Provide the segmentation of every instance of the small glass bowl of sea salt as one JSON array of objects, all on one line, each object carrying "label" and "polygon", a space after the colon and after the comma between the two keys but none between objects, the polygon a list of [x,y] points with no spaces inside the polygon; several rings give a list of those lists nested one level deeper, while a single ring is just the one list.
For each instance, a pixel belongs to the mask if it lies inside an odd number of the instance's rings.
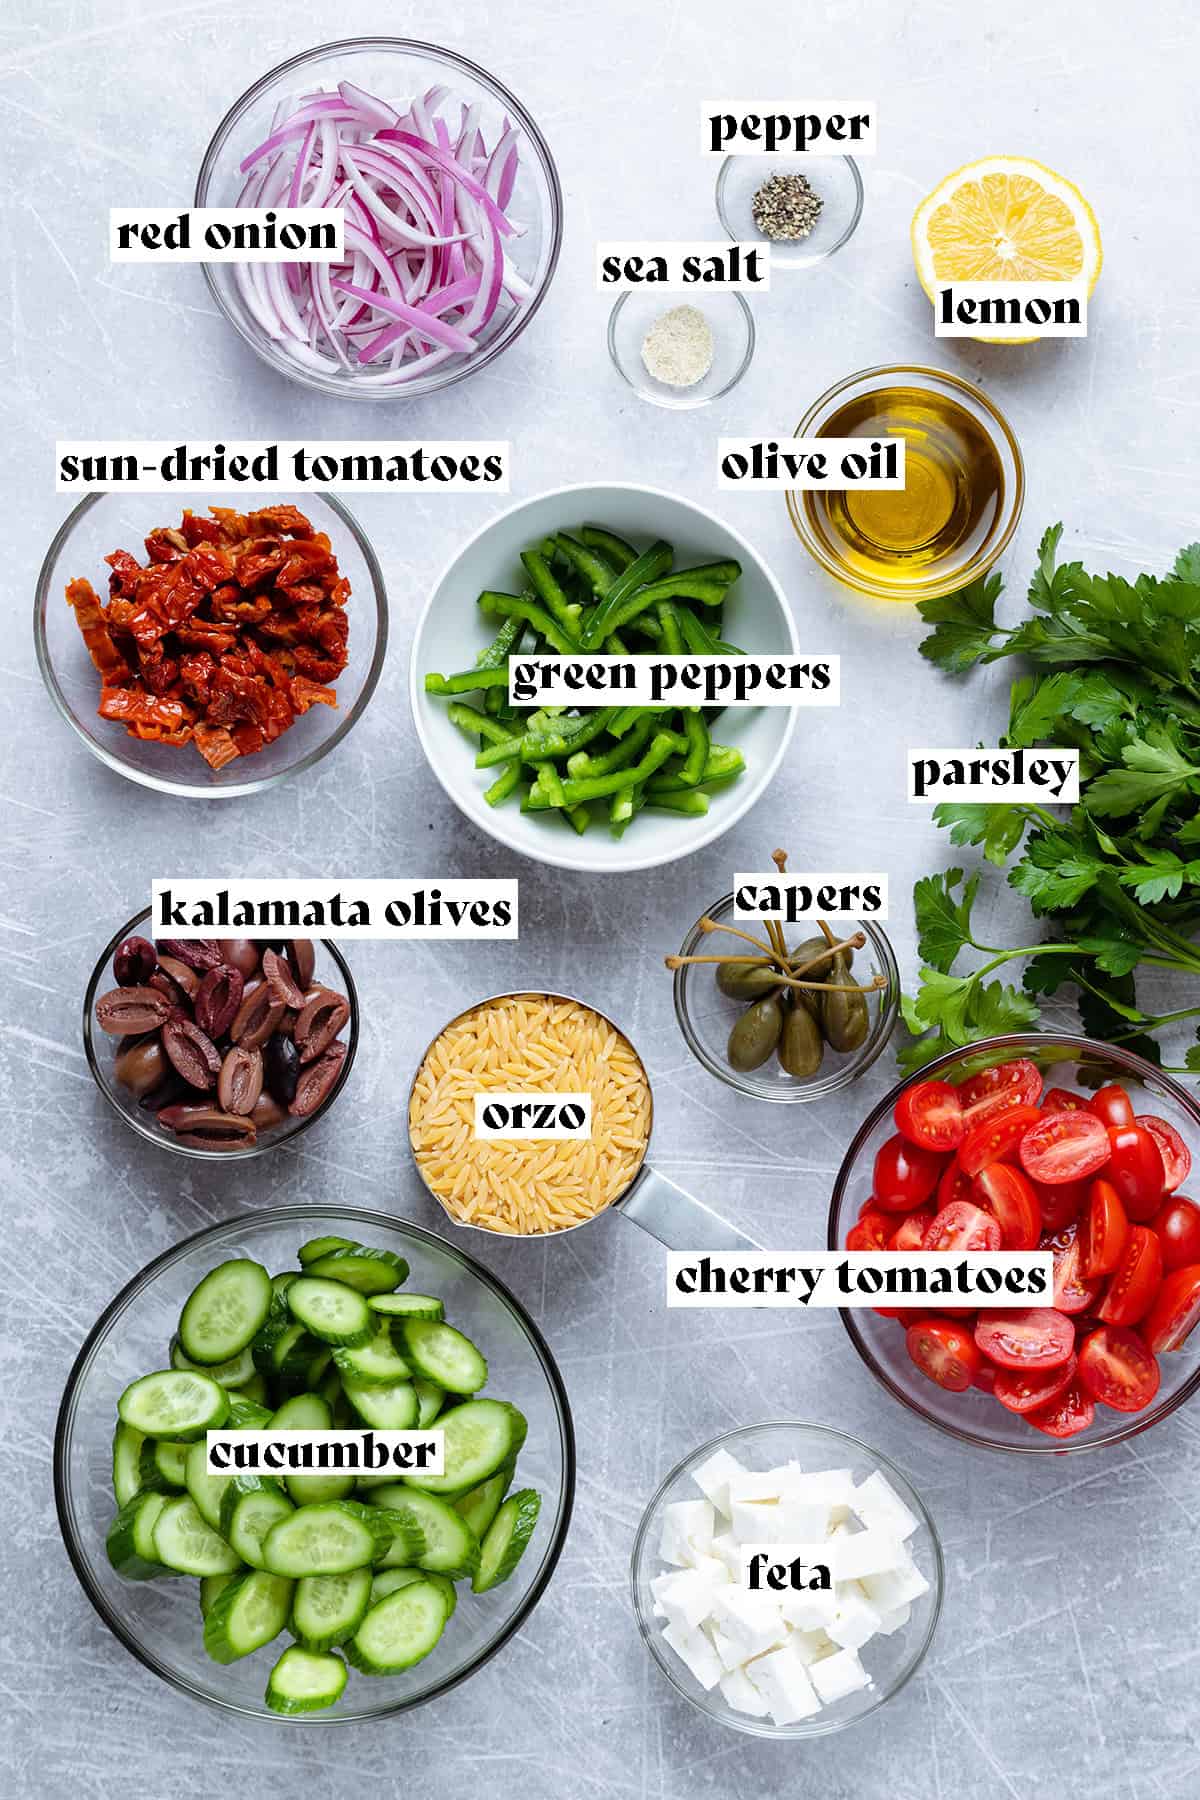
[{"label": "small glass bowl of sea salt", "polygon": [[[879,1452],[839,1430],[800,1422],[774,1421],[737,1430],[702,1445],[670,1472],[644,1511],[630,1563],[634,1610],[644,1643],[678,1692],[719,1723],[753,1735],[790,1740],[828,1734],[855,1722],[893,1698],[918,1669],[932,1640],[942,1604],[945,1566],[936,1529],[922,1501],[901,1471]],[[802,1545],[806,1585],[776,1589],[762,1583],[752,1590],[743,1545],[781,1546],[772,1571],[788,1570]],[[813,1569],[827,1569],[830,1586],[807,1585]]]},{"label": "small glass bowl of sea salt", "polygon": [[[649,289],[628,291],[618,298],[608,320],[608,348],[615,369],[639,398],[662,407],[681,410],[706,405],[729,393],[744,376],[753,358],[756,332],[751,308],[740,292],[699,289],[694,298],[689,292],[663,295],[653,283]],[[698,330],[694,319],[675,317],[682,314],[701,314],[705,331]],[[711,340],[711,360],[706,359],[705,330]],[[682,379],[661,379],[655,368]],[[653,333],[654,342],[647,355],[647,340]]]}]

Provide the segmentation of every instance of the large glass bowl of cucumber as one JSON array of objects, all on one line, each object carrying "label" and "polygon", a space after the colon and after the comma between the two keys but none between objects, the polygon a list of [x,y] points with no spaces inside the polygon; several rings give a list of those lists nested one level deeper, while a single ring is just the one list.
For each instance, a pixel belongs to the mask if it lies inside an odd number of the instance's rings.
[{"label": "large glass bowl of cucumber", "polygon": [[[111,1302],[85,1341],[66,1385],[55,1433],[55,1493],[64,1542],[85,1592],[105,1624],[145,1667],[183,1692],[233,1712],[296,1723],[342,1723],[399,1713],[463,1682],[502,1647],[528,1616],[552,1576],[571,1516],[575,1445],[566,1392],[548,1346],[516,1298],[472,1257],[412,1223],[361,1209],[293,1206],[248,1214],[197,1234],[151,1262]],[[206,1432],[266,1430],[441,1430],[442,1473],[219,1475],[208,1471]]]}]

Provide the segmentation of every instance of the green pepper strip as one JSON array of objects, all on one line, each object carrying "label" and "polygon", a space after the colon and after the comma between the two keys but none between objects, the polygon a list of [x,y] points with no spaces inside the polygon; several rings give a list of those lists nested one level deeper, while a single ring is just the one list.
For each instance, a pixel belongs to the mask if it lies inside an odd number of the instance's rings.
[{"label": "green pepper strip", "polygon": [[566,721],[555,728],[546,723],[543,728],[526,730],[522,735],[495,741],[491,747],[478,753],[475,762],[476,768],[486,768],[505,761],[514,756],[524,763],[543,762],[568,756],[607,730],[616,709],[603,708]]},{"label": "green pepper strip", "polygon": [[534,590],[534,597],[544,605],[565,631],[575,638],[579,635],[582,606],[570,601],[545,560],[536,549],[521,552],[521,559]]},{"label": "green pepper strip", "polygon": [[587,584],[598,600],[603,600],[617,579],[618,571],[601,555],[565,532],[558,532],[555,536],[556,547]]},{"label": "green pepper strip", "polygon": [[637,553],[634,548],[616,534],[602,527],[584,524],[579,534],[584,544],[590,548],[600,552],[621,571],[636,560]]},{"label": "green pepper strip", "polygon": [[478,598],[479,607],[489,616],[517,618],[532,626],[545,640],[552,649],[563,655],[578,654],[579,645],[542,606],[527,596],[516,596],[493,590],[485,590]]},{"label": "green pepper strip", "polygon": [[658,619],[662,632],[662,652],[671,655],[684,655],[684,643],[679,612],[668,599],[659,602],[656,610]]},{"label": "green pepper strip", "polygon": [[586,805],[578,805],[564,809],[564,815],[578,835],[583,835],[589,827],[591,820],[590,808]]},{"label": "green pepper strip", "polygon": [[521,764],[515,759],[508,763],[497,780],[485,792],[484,799],[489,806],[497,806],[510,796],[520,783],[522,773]]},{"label": "green pepper strip", "polygon": [[523,623],[515,618],[505,620],[493,642],[482,651],[476,661],[475,668],[490,669],[507,665],[507,658],[514,649],[523,630]]},{"label": "green pepper strip", "polygon": [[425,692],[434,696],[447,697],[483,689],[507,686],[508,678],[507,662],[503,667],[489,668],[477,668],[452,675],[447,677],[439,673],[428,673],[424,679]]},{"label": "green pepper strip", "polygon": [[604,633],[620,630],[648,612],[652,608],[656,609],[660,601],[678,598],[697,600],[704,604],[714,605],[719,603],[725,589],[712,581],[693,581],[684,576],[668,576],[661,581],[649,584],[630,596],[604,620]]},{"label": "green pepper strip", "polygon": [[[745,769],[745,761],[741,752],[731,747],[711,745],[703,769],[696,786],[730,780]],[[688,785],[683,780],[682,771],[670,772],[665,771],[655,775],[650,784],[651,794],[683,791]]]},{"label": "green pepper strip", "polygon": [[580,646],[586,650],[595,650],[617,625],[614,614],[638,589],[655,580],[669,569],[673,556],[672,546],[664,540],[658,540],[623,571],[610,586],[601,606],[596,609],[582,635]]},{"label": "green pepper strip", "polygon": [[690,567],[677,573],[691,579],[717,583],[724,587],[728,587],[738,580],[742,572],[740,563],[733,559],[722,559]]},{"label": "green pepper strip", "polygon": [[[607,796],[644,782],[681,747],[679,736],[673,732],[659,732],[639,764],[603,776],[579,780],[569,779],[563,785],[565,804],[570,807]],[[526,810],[541,810],[542,803],[535,788],[522,807]]]},{"label": "green pepper strip", "polygon": [[582,750],[569,758],[567,766],[569,776],[577,780],[608,773],[636,761],[654,733],[661,715],[647,711],[613,748],[598,755],[593,756]]},{"label": "green pepper strip", "polygon": [[701,780],[707,763],[710,741],[708,727],[698,711],[689,711],[684,714],[684,724],[688,747],[679,778],[688,785],[695,785]]},{"label": "green pepper strip", "polygon": [[653,809],[701,817],[709,811],[708,795],[698,788],[672,793],[646,793],[646,805]]},{"label": "green pepper strip", "polygon": [[511,734],[509,726],[461,702],[455,702],[448,708],[448,719],[467,734],[485,738],[494,743],[507,741]]},{"label": "green pepper strip", "polygon": [[538,765],[538,771],[535,786],[538,792],[544,795],[548,804],[552,807],[563,807],[566,802],[565,789],[561,778],[552,763],[546,762]]},{"label": "green pepper strip", "polygon": [[661,641],[662,629],[656,617],[650,613],[644,613],[629,623],[629,630],[644,636],[656,643]]}]

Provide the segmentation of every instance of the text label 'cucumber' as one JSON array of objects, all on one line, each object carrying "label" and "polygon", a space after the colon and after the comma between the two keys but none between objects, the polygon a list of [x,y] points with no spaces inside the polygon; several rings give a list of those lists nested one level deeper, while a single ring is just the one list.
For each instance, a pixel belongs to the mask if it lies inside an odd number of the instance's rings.
[{"label": "text label 'cucumber'", "polygon": [[1000,1308],[1043,1303],[1053,1292],[1053,1257],[1050,1251],[970,1252],[954,1255],[884,1251],[845,1252],[735,1251],[701,1253],[667,1252],[667,1304],[671,1307],[802,1307],[808,1309],[875,1307],[881,1304],[920,1311],[939,1301],[978,1308]]},{"label": "text label 'cucumber'", "polygon": [[974,803],[993,801],[1073,804],[1079,800],[1079,749],[987,750],[920,748],[908,752],[908,801],[922,804],[948,799]]},{"label": "text label 'cucumber'", "polygon": [[518,938],[518,882],[513,879],[373,879],[324,883],[281,879],[171,878],[152,881],[150,936],[188,940],[232,933],[258,940],[299,932],[337,939]]},{"label": "text label 'cucumber'", "polygon": [[486,1141],[507,1139],[526,1140],[543,1138],[563,1140],[585,1140],[591,1138],[592,1102],[590,1093],[545,1093],[484,1091],[474,1095],[474,1137]]},{"label": "text label 'cucumber'", "polygon": [[754,655],[750,656],[682,655],[621,657],[610,653],[579,656],[510,657],[508,695],[514,704],[573,705],[585,697],[590,704],[609,696],[624,705],[655,707],[695,704],[729,706],[837,706],[840,702],[840,657]]},{"label": "text label 'cucumber'", "polygon": [[902,491],[906,485],[904,437],[874,439],[816,437],[783,439],[721,438],[718,443],[718,485],[723,488],[750,486],[766,491],[829,490]]}]

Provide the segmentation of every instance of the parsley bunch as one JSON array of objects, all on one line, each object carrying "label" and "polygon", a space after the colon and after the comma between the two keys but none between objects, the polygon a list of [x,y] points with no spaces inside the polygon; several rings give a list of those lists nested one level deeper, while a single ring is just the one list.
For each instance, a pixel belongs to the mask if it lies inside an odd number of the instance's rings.
[{"label": "parsley bunch", "polygon": [[[914,1039],[899,1058],[911,1071],[944,1051],[993,1034],[1036,1026],[1041,999],[1071,983],[1087,1035],[1122,1043],[1161,1063],[1157,1030],[1200,1013],[1200,1005],[1154,1015],[1137,1005],[1136,972],[1141,968],[1200,975],[1200,948],[1191,935],[1200,927],[1200,544],[1186,548],[1165,578],[1088,575],[1079,563],[1057,564],[1062,526],[1046,531],[1028,596],[1032,615],[1009,629],[994,620],[1002,580],[995,574],[954,595],[921,603],[919,611],[935,630],[920,644],[921,655],[949,674],[1016,655],[1034,664],[1012,684],[1006,746],[1077,746],[1080,752],[1080,802],[1068,811],[1029,804],[939,804],[934,816],[956,845],[977,847],[1027,900],[1046,937],[1018,947],[985,946],[972,933],[972,911],[981,878],[956,868],[917,881],[914,896],[922,965],[918,993],[904,1000],[904,1016]],[[1015,960],[1025,963],[1020,987],[987,977]],[[985,959],[969,973],[954,975],[955,961],[969,949]],[[1200,1041],[1187,1051],[1186,1069],[1200,1072]]]}]

